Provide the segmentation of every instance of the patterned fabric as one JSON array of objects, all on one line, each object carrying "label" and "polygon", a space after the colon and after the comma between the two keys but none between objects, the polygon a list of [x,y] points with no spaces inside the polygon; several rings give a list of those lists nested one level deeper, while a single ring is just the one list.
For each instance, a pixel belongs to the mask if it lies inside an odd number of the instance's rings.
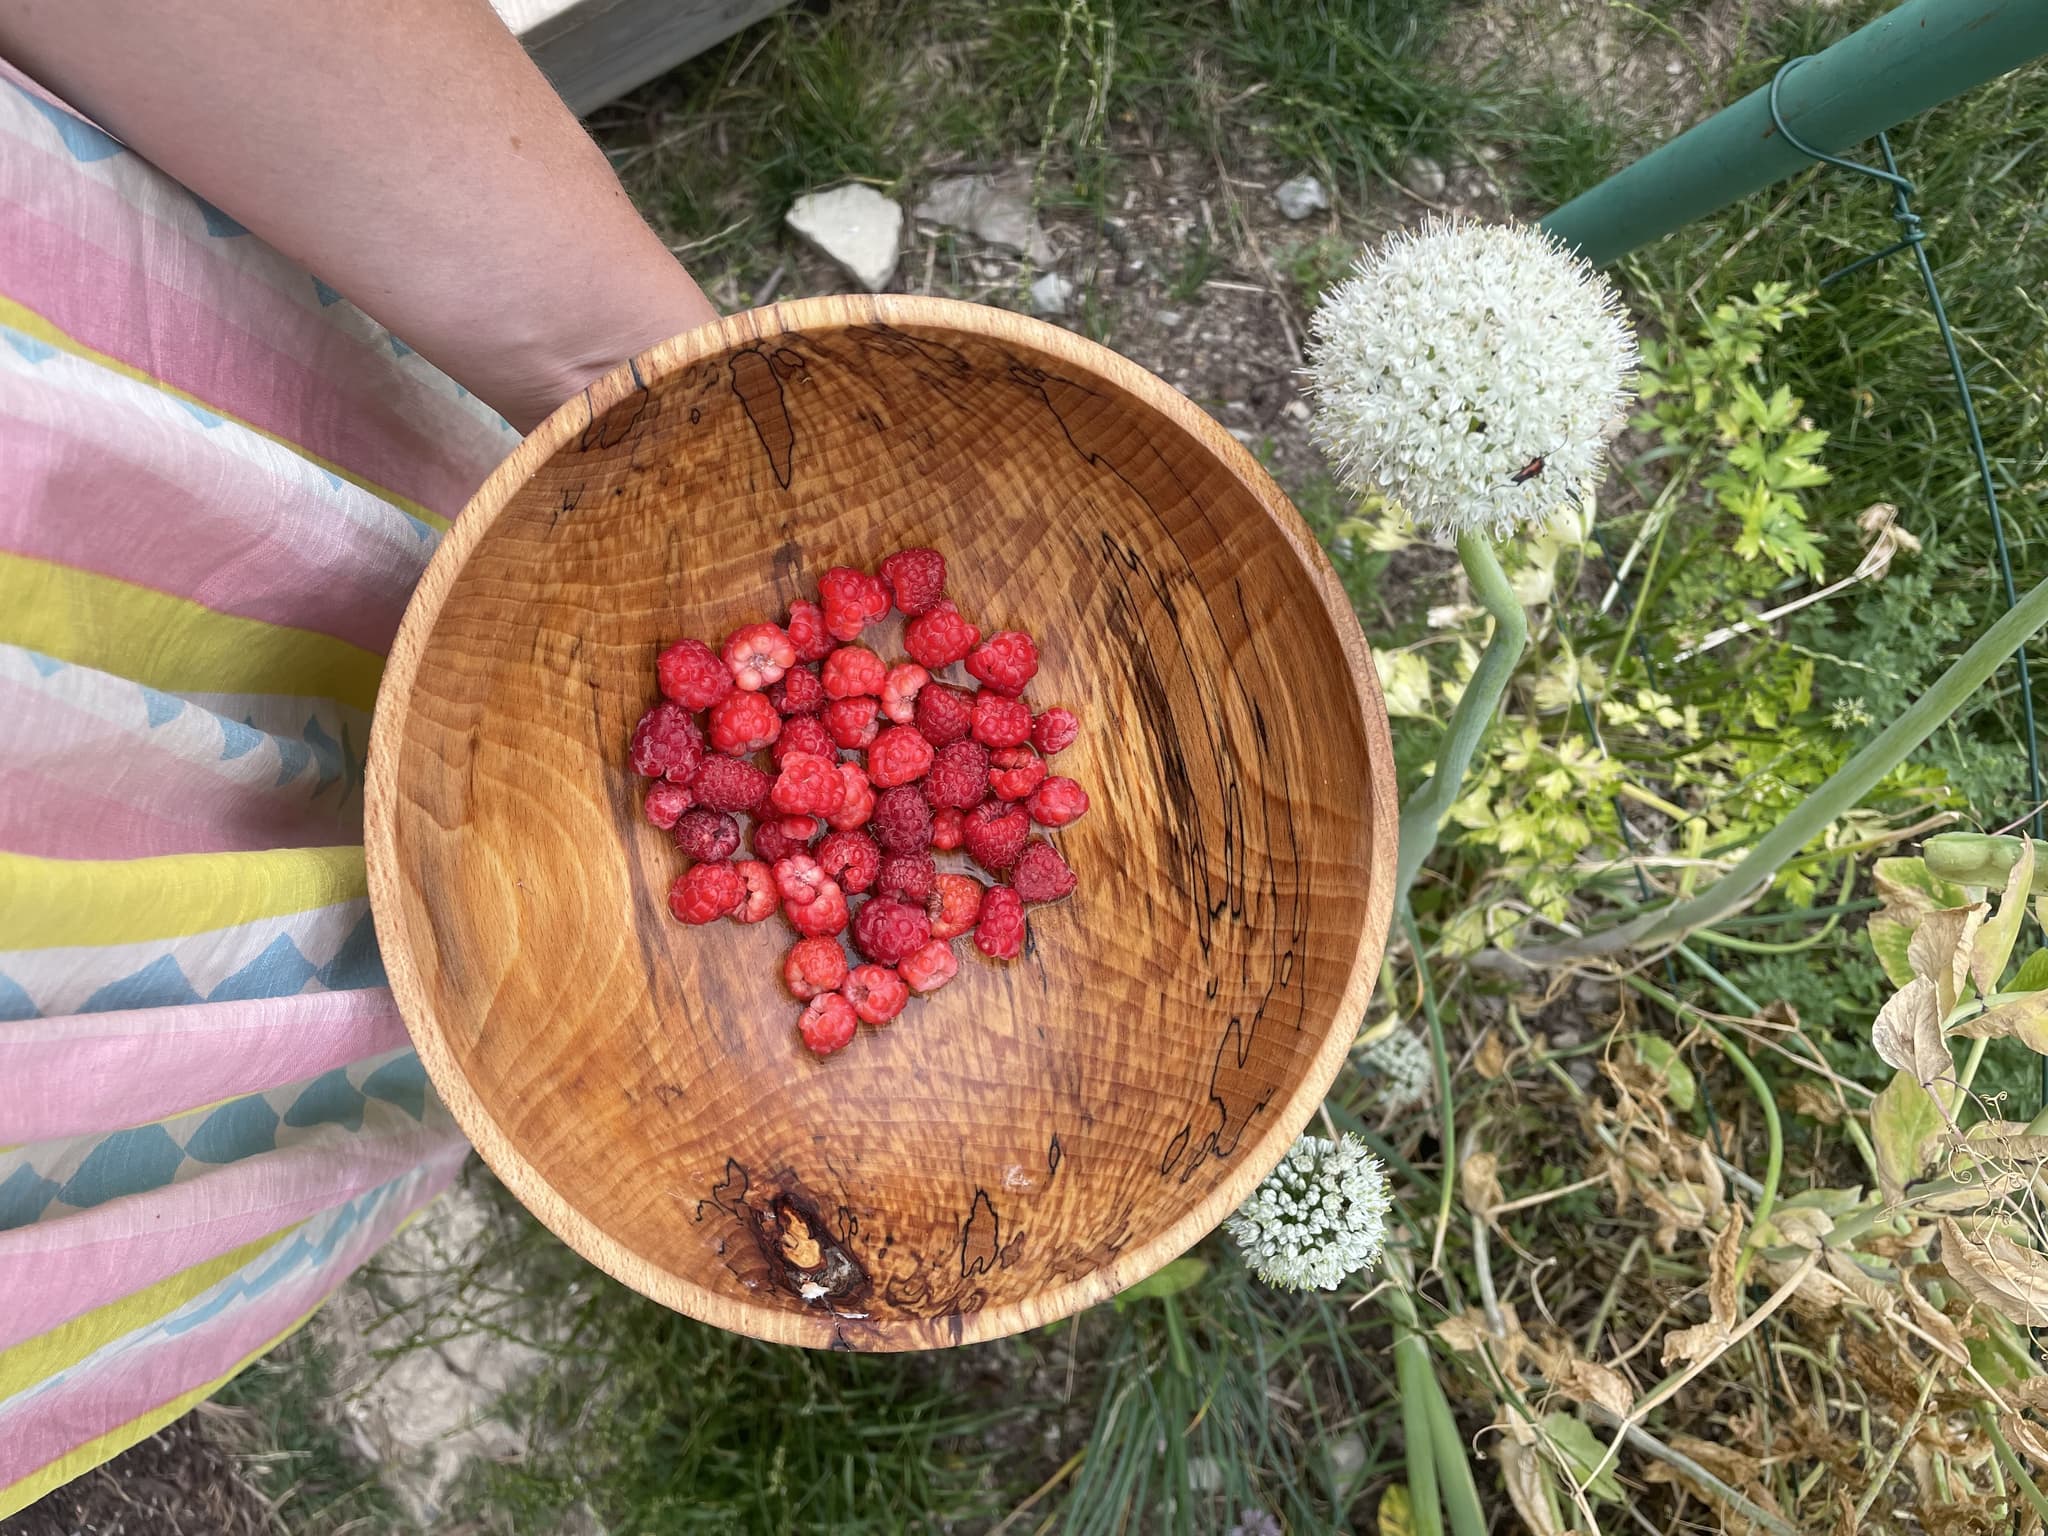
[{"label": "patterned fabric", "polygon": [[508,426],[329,289],[0,62],[0,1518],[151,1433],[293,1330],[386,1238],[448,1183],[467,1152],[408,1045],[376,951],[360,850],[364,753],[381,662],[413,585],[447,521],[515,439]]}]

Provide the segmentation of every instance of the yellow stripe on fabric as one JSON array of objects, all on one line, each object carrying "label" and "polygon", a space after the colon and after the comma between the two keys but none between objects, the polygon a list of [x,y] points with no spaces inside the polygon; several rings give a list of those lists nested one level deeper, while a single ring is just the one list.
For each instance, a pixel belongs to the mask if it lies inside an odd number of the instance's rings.
[{"label": "yellow stripe on fabric", "polygon": [[451,520],[416,501],[374,483],[336,463],[309,452],[304,446],[249,422],[205,400],[85,344],[43,316],[16,301],[0,296],[0,324],[46,343],[66,353],[150,387],[170,397],[196,405],[288,449],[311,464],[345,480],[443,532],[451,526]]},{"label": "yellow stripe on fabric", "polygon": [[174,855],[130,860],[60,860],[0,851],[0,949],[97,947],[179,937],[310,910],[367,896],[366,874],[361,846]]},{"label": "yellow stripe on fabric", "polygon": [[19,645],[63,661],[103,671],[169,692],[249,693],[332,699],[368,712],[373,707],[384,658],[331,636],[210,610],[193,601],[76,568],[19,555],[0,553],[0,642]]}]

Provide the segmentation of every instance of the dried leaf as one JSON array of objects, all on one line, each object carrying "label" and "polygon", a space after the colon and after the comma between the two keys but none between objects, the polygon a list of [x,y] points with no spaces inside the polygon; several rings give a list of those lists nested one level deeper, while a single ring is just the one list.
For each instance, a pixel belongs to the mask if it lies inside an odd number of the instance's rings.
[{"label": "dried leaf", "polygon": [[1967,1236],[1954,1218],[1941,1217],[1938,1224],[1942,1240],[1941,1260],[1949,1275],[1973,1297],[2009,1320],[2027,1327],[2048,1327],[2048,1257],[2033,1249],[2020,1246],[1997,1232],[1987,1230],[1978,1237]]},{"label": "dried leaf", "polygon": [[1625,1416],[1633,1405],[1635,1393],[1627,1380],[1616,1370],[1588,1359],[1579,1353],[1568,1339],[1563,1339],[1555,1350],[1540,1353],[1539,1360],[1544,1375],[1559,1392],[1575,1401],[1594,1403],[1619,1416]]},{"label": "dried leaf", "polygon": [[1921,975],[1897,992],[1881,1009],[1872,1027],[1872,1044],[1879,1057],[1887,1064],[1910,1074],[1925,1089],[1954,1076],[1954,1062],[1941,1030],[1945,1011],[1938,1006],[1939,982]]},{"label": "dried leaf", "polygon": [[1952,1031],[1953,1035],[1969,1039],[2015,1037],[2036,1053],[2048,1055],[2048,990],[2035,990],[2022,993],[2008,1001],[1962,1021]]},{"label": "dried leaf", "polygon": [[1940,1106],[1911,1074],[1901,1070],[1873,1102],[1871,1132],[1882,1192],[1888,1204],[1902,1200],[1906,1184],[1926,1170],[1928,1146],[1947,1124]]},{"label": "dried leaf", "polygon": [[1550,1470],[1539,1453],[1504,1436],[1493,1451],[1511,1502],[1532,1536],[1570,1536],[1569,1528],[1559,1521],[1555,1488]]},{"label": "dried leaf", "polygon": [[1822,1239],[1833,1230],[1834,1222],[1824,1210],[1800,1207],[1781,1207],[1773,1213],[1772,1222],[1784,1243],[1804,1249],[1817,1251],[1823,1246]]},{"label": "dried leaf", "polygon": [[1463,1202],[1474,1214],[1485,1216],[1502,1203],[1504,1198],[1498,1175],[1498,1157],[1490,1152],[1476,1151],[1468,1155],[1460,1165],[1460,1191]]},{"label": "dried leaf", "polygon": [[2010,874],[1995,916],[1985,920],[1977,931],[1969,956],[1969,972],[1982,996],[1988,997],[1997,990],[1997,984],[2005,969],[2024,917],[2035,865],[2035,852],[2032,840],[2022,837],[2020,855]]},{"label": "dried leaf", "polygon": [[1475,1353],[1481,1348],[1482,1342],[1491,1339],[1492,1333],[1482,1312],[1475,1308],[1469,1308],[1462,1312],[1448,1317],[1435,1326],[1434,1333],[1452,1351],[1460,1353]]},{"label": "dried leaf", "polygon": [[1788,1093],[1789,1107],[1795,1113],[1829,1127],[1839,1124],[1843,1116],[1843,1108],[1837,1098],[1819,1086],[1802,1080],[1791,1084]]},{"label": "dried leaf", "polygon": [[1971,947],[1989,909],[1982,901],[1971,905],[1939,909],[1923,915],[1908,944],[1908,959],[1916,977],[1929,977],[1935,982],[1938,1020],[1944,1021],[1954,1008],[1967,978]]},{"label": "dried leaf", "polygon": [[1910,939],[1924,914],[1941,908],[1960,906],[1967,900],[1962,889],[1929,873],[1920,858],[1895,857],[1876,860],[1872,874],[1879,894],[1885,906],[1868,920],[1867,931],[1877,958],[1894,986],[1904,986],[1915,974],[1907,958]]},{"label": "dried leaf", "polygon": [[1411,1496],[1406,1484],[1397,1482],[1390,1485],[1383,1491],[1377,1508],[1376,1519],[1378,1536],[1414,1536]]},{"label": "dried leaf", "polygon": [[1736,1271],[1743,1244],[1743,1222],[1741,1210],[1737,1206],[1711,1248],[1709,1258],[1710,1272],[1707,1290],[1710,1312],[1709,1322],[1669,1332],[1664,1341],[1662,1361],[1667,1367],[1680,1360],[1691,1363],[1712,1357],[1724,1349],[1737,1319],[1738,1297]]},{"label": "dried leaf", "polygon": [[1888,1316],[1897,1304],[1897,1297],[1894,1291],[1862,1269],[1850,1254],[1839,1249],[1824,1251],[1822,1262],[1830,1274],[1861,1304]]},{"label": "dried leaf", "polygon": [[1488,1026],[1475,1049],[1473,1060],[1474,1067],[1481,1077],[1490,1081],[1496,1081],[1505,1075],[1507,1064],[1507,1051],[1494,1030]]},{"label": "dried leaf", "polygon": [[1901,1288],[1911,1320],[1934,1344],[1936,1348],[1958,1364],[1967,1365],[1971,1362],[1971,1352],[1957,1324],[1929,1301],[1911,1284]]},{"label": "dried leaf", "polygon": [[1683,1113],[1691,1111],[1697,1100],[1697,1086],[1694,1074],[1671,1042],[1658,1036],[1638,1033],[1631,1041],[1637,1056],[1672,1105]]},{"label": "dried leaf", "polygon": [[2020,1451],[2039,1468],[2048,1470],[2048,1435],[2039,1427],[2019,1413],[2001,1413],[1999,1417],[2000,1428],[2009,1444]]}]

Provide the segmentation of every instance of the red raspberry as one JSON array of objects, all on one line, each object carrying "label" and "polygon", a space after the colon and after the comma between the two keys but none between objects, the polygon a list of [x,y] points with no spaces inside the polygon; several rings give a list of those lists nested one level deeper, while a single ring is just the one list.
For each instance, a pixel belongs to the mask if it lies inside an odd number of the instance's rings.
[{"label": "red raspberry", "polygon": [[808,1000],[837,989],[847,976],[848,963],[839,943],[828,937],[801,938],[790,950],[783,964],[783,975],[789,990],[799,999]]},{"label": "red raspberry", "polygon": [[834,701],[826,706],[820,718],[837,746],[850,750],[864,749],[872,743],[880,730],[878,701],[871,697],[852,697]]},{"label": "red raspberry", "polygon": [[930,674],[922,667],[913,662],[902,662],[888,668],[880,693],[882,710],[885,716],[896,724],[911,724],[915,718],[917,697],[930,679]]},{"label": "red raspberry", "polygon": [[823,822],[818,816],[806,814],[777,817],[774,823],[783,836],[800,847],[807,846],[823,829]]},{"label": "red raspberry", "polygon": [[1064,827],[1079,819],[1089,809],[1089,796],[1075,780],[1062,776],[1053,776],[1045,779],[1028,797],[1027,803],[1031,818],[1040,825],[1055,828]]},{"label": "red raspberry", "polygon": [[914,723],[934,747],[943,747],[967,738],[971,729],[973,717],[972,696],[962,690],[933,683],[918,694]]},{"label": "red raspberry", "polygon": [[1080,728],[1079,720],[1070,710],[1056,706],[1046,710],[1034,718],[1032,740],[1042,754],[1049,757],[1063,751],[1077,739]]},{"label": "red raspberry", "polygon": [[835,882],[825,881],[813,901],[806,905],[793,905],[785,902],[784,914],[798,931],[807,936],[831,936],[842,932],[848,926],[849,908],[845,893]]},{"label": "red raspberry", "polygon": [[804,752],[829,760],[836,760],[838,747],[821,720],[811,715],[798,715],[786,719],[771,752],[777,767],[781,766],[790,752]]},{"label": "red raspberry", "polygon": [[853,943],[860,952],[878,964],[893,966],[931,940],[930,923],[922,909],[886,897],[870,897],[853,917]]},{"label": "red raspberry", "polygon": [[1001,749],[990,755],[989,786],[994,795],[1005,801],[1019,801],[1029,795],[1046,776],[1046,767],[1042,759],[1027,746]]},{"label": "red raspberry", "polygon": [[792,603],[788,620],[784,627],[800,660],[807,663],[821,661],[835,647],[836,641],[827,628],[823,610],[816,604],[803,599]]},{"label": "red raspberry", "polygon": [[942,807],[934,810],[932,816],[931,847],[939,851],[955,851],[962,845],[964,822],[964,813],[956,807]]},{"label": "red raspberry", "polygon": [[769,866],[760,860],[744,860],[733,866],[744,882],[745,892],[741,905],[732,914],[734,921],[744,924],[758,923],[773,914],[779,907],[778,895]]},{"label": "red raspberry", "polygon": [[974,695],[972,734],[974,739],[991,748],[1019,747],[1031,738],[1032,718],[1028,707],[1020,700],[985,690]]},{"label": "red raspberry", "polygon": [[952,939],[973,930],[981,912],[985,889],[979,881],[964,875],[944,873],[936,877],[932,894],[926,904],[933,939],[942,941]]},{"label": "red raspberry", "polygon": [[674,828],[674,841],[678,850],[693,860],[704,862],[728,860],[740,845],[740,827],[732,815],[711,809],[695,809],[680,817]]},{"label": "red raspberry", "polygon": [[868,754],[867,768],[871,782],[878,787],[886,789],[913,782],[924,775],[934,762],[934,748],[913,726],[893,725],[879,733]]},{"label": "red raspberry", "polygon": [[901,786],[886,790],[876,797],[868,829],[885,853],[913,853],[925,851],[931,844],[931,809],[924,796],[916,786]]},{"label": "red raspberry", "polygon": [[1026,931],[1024,904],[1017,892],[1008,886],[999,885],[990,889],[984,899],[974,939],[976,948],[991,959],[1013,959],[1022,952]]},{"label": "red raspberry", "polygon": [[867,824],[874,810],[875,798],[863,768],[857,763],[843,762],[837,765],[846,789],[840,809],[827,815],[827,824],[835,830],[842,831],[857,829]]},{"label": "red raspberry", "polygon": [[771,788],[770,802],[775,809],[788,815],[826,815],[839,809],[844,800],[845,784],[835,759],[793,751],[784,760]]},{"label": "red raspberry", "polygon": [[701,640],[686,638],[665,649],[657,658],[657,680],[664,696],[691,710],[706,709],[734,690],[732,673],[718,655]]},{"label": "red raspberry", "polygon": [[729,863],[706,862],[693,865],[673,883],[668,897],[672,914],[686,924],[699,925],[710,923],[739,908],[745,896],[744,880]]},{"label": "red raspberry", "polygon": [[1011,873],[1011,884],[1026,903],[1056,902],[1073,893],[1077,883],[1077,876],[1054,846],[1043,839],[1032,839],[1019,856]]},{"label": "red raspberry", "polygon": [[751,763],[738,758],[714,756],[706,759],[690,786],[700,806],[714,810],[749,813],[765,799],[769,785],[768,776]]},{"label": "red raspberry", "polygon": [[673,827],[681,815],[695,804],[695,796],[688,786],[664,780],[657,780],[648,787],[644,804],[645,815],[652,825],[665,830]]},{"label": "red raspberry", "polygon": [[936,878],[934,861],[929,853],[891,855],[882,860],[874,882],[874,893],[878,896],[892,898],[911,905],[923,907],[931,896]]},{"label": "red raspberry", "polygon": [[968,655],[979,641],[980,631],[960,615],[956,607],[949,600],[942,600],[906,624],[903,643],[911,658],[934,673]]},{"label": "red raspberry", "polygon": [[767,699],[756,692],[741,691],[729,695],[711,708],[708,718],[711,745],[716,751],[737,756],[749,754],[773,743],[781,732],[781,718]]},{"label": "red raspberry", "polygon": [[872,837],[861,831],[836,831],[827,836],[817,848],[816,858],[823,870],[849,894],[865,894],[874,883],[883,861],[880,849]]},{"label": "red raspberry", "polygon": [[838,992],[827,992],[812,999],[803,1010],[798,1025],[803,1043],[818,1057],[829,1056],[844,1048],[857,1034],[858,1017],[852,1004]]},{"label": "red raspberry", "polygon": [[924,780],[923,793],[933,806],[967,810],[980,804],[986,796],[988,787],[989,753],[973,741],[959,741],[938,750]]},{"label": "red raspberry", "polygon": [[788,670],[781,679],[767,691],[770,702],[784,717],[806,716],[814,714],[823,708],[827,700],[819,675],[807,668],[798,667]]},{"label": "red raspberry", "polygon": [[981,682],[985,689],[1013,697],[1021,694],[1038,670],[1039,658],[1037,648],[1029,635],[1021,631],[1004,631],[992,635],[965,658],[965,667],[969,674]]},{"label": "red raspberry", "polygon": [[779,893],[791,907],[801,907],[814,902],[824,887],[833,883],[818,861],[807,852],[795,852],[773,865],[773,876]]},{"label": "red raspberry", "polygon": [[885,617],[890,607],[889,591],[879,579],[864,572],[843,567],[836,567],[827,571],[820,581],[820,594],[827,630],[840,641],[854,641],[866,626]]},{"label": "red raspberry", "polygon": [[851,969],[842,989],[843,995],[851,1002],[858,1017],[873,1026],[887,1024],[899,1015],[908,1000],[908,987],[896,970],[880,964],[865,964]]},{"label": "red raspberry", "polygon": [[750,846],[758,859],[772,866],[792,854],[807,851],[805,841],[784,830],[784,822],[771,820],[757,820],[752,827],[749,840]]},{"label": "red raspberry", "polygon": [[958,961],[949,944],[935,939],[904,960],[898,968],[901,978],[911,991],[921,994],[933,992],[951,980],[958,973]]},{"label": "red raspberry", "polygon": [[916,616],[923,613],[944,596],[947,563],[936,549],[919,547],[900,551],[885,558],[878,567],[879,574],[890,590],[896,607],[907,616]]},{"label": "red raspberry", "polygon": [[1001,875],[1014,864],[1030,833],[1030,819],[1022,807],[998,801],[988,801],[968,812],[963,829],[963,843],[970,857],[989,872]]},{"label": "red raspberry", "polygon": [[629,749],[629,760],[635,771],[649,778],[665,777],[680,784],[691,781],[704,757],[703,738],[690,712],[674,702],[664,701],[650,708],[634,728]]},{"label": "red raspberry", "polygon": [[821,671],[822,685],[827,696],[832,699],[879,695],[887,677],[887,666],[876,653],[862,646],[846,645],[838,648],[826,659]]},{"label": "red raspberry", "polygon": [[778,625],[755,623],[738,628],[727,638],[721,654],[739,688],[748,691],[762,690],[777,682],[797,660],[796,651],[787,634]]}]

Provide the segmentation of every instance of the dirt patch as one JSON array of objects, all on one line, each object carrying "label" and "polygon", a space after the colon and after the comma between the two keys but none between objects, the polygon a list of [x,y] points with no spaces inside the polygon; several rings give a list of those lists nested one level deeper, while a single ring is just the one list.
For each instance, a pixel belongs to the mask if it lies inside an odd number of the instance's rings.
[{"label": "dirt patch", "polygon": [[181,1419],[0,1524],[0,1536],[253,1536],[274,1531],[268,1500],[242,1480],[234,1459],[208,1435],[204,1408]]}]

